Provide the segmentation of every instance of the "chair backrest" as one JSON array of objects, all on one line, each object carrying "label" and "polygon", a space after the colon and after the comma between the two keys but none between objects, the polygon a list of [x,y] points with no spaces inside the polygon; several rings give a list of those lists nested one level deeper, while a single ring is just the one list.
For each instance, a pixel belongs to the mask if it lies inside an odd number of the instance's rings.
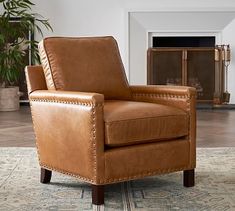
[{"label": "chair backrest", "polygon": [[46,38],[39,43],[39,51],[48,89],[51,90],[79,91],[84,92],[95,92],[104,94],[105,99],[131,99],[131,93],[119,52],[117,42],[113,37],[109,36],[110,37],[88,37],[84,38],[54,37]]}]

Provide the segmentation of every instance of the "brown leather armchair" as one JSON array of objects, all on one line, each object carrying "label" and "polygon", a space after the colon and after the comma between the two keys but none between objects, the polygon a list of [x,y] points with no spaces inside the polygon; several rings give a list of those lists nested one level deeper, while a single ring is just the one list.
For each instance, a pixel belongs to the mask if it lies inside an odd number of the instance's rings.
[{"label": "brown leather armchair", "polygon": [[195,129],[195,89],[190,87],[164,86],[129,86],[121,60],[116,41],[111,37],[81,38],[45,38],[39,45],[42,66],[30,66],[26,68],[26,74],[33,121],[41,171],[41,182],[46,183],[50,182],[52,170],[76,177],[92,185],[92,204],[104,204],[104,185],[136,179],[154,175],[178,171],[184,171],[184,186],[189,187],[194,186],[194,169],[196,164]]}]

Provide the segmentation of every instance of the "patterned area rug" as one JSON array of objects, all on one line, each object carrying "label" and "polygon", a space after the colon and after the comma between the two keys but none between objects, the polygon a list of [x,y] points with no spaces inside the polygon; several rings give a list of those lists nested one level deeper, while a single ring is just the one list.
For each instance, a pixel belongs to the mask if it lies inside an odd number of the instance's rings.
[{"label": "patterned area rug", "polygon": [[147,178],[139,180],[107,186],[105,193],[105,206],[92,206],[91,201],[91,189],[87,184],[70,177],[53,172],[52,181],[50,184],[39,184],[39,169],[36,152],[34,148],[0,148],[0,211],[26,211],[43,210],[56,211],[105,210],[121,210],[132,211],[132,210],[143,211],[152,210],[157,211],[178,210],[189,211],[214,211],[235,210],[235,148],[226,148],[198,149],[197,154],[198,160],[196,172],[196,186],[192,188],[184,188],[182,184],[182,174],[181,172]]}]

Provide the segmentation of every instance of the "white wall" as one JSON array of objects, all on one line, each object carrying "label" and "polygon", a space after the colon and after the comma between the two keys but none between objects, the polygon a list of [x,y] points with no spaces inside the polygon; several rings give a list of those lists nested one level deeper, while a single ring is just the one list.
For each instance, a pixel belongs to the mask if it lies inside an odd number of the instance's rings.
[{"label": "white wall", "polygon": [[101,0],[99,1],[91,0],[35,0],[36,6],[34,10],[41,14],[50,20],[50,22],[53,28],[53,33],[45,32],[45,36],[96,36],[111,35],[115,37],[118,41],[121,50],[121,54],[124,55],[125,44],[125,40],[123,39],[124,27],[123,28],[124,20],[124,11],[120,4],[118,0],[117,1],[109,0]]},{"label": "white wall", "polygon": [[231,94],[230,102],[233,103],[235,103],[235,20],[234,20],[228,25],[227,25],[223,31],[222,36],[223,36],[222,38],[224,43],[232,45],[231,46],[232,51],[231,53],[232,61],[230,65],[229,64],[228,73],[228,90]]}]

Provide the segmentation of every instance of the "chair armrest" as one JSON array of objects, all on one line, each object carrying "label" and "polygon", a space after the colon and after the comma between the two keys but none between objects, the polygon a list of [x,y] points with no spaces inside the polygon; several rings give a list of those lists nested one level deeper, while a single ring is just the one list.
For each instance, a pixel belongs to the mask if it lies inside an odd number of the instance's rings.
[{"label": "chair armrest", "polygon": [[103,158],[104,150],[104,135],[103,106],[104,98],[103,94],[78,92],[38,90],[31,93],[29,96],[35,133],[40,163],[42,167],[78,177],[90,183],[97,184],[100,178],[104,178],[102,174],[104,171],[104,162]]},{"label": "chair armrest", "polygon": [[51,102],[56,102],[58,103],[71,104],[97,106],[101,104],[102,105],[104,101],[104,97],[102,94],[94,93],[81,92],[63,91],[57,91],[41,90],[39,91],[35,91],[30,94],[29,97],[31,101]]},{"label": "chair armrest", "polygon": [[149,85],[147,86],[131,86],[132,96],[135,101],[141,101],[161,104],[179,108],[183,110],[188,113],[189,117],[189,130],[190,154],[190,165],[193,169],[196,165],[196,107],[196,89],[192,87],[180,86]]},{"label": "chair armrest", "polygon": [[196,89],[192,87],[182,86],[177,86],[155,85],[149,85],[147,86],[131,86],[132,96],[134,100],[139,101],[150,102],[162,104],[171,106],[176,107],[188,112],[193,109],[195,110]]}]

